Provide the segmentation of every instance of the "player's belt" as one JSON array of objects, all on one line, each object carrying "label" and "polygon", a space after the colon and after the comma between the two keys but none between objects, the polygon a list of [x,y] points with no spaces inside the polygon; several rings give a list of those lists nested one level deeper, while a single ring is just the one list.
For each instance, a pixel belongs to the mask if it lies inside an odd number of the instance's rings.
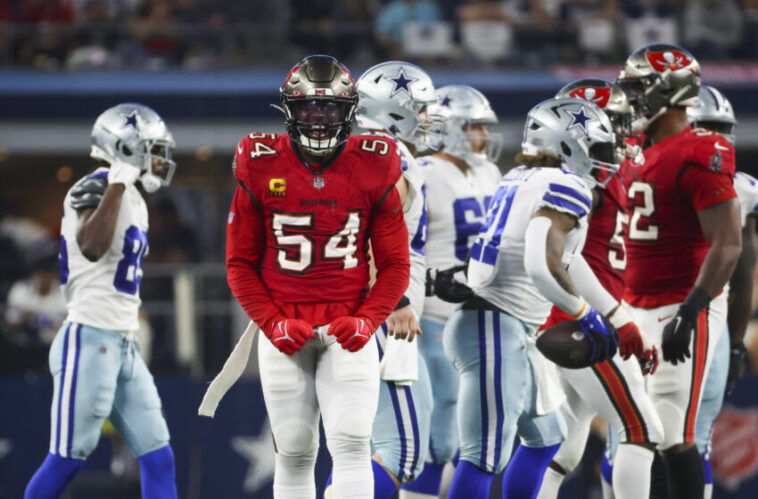
[{"label": "player's belt", "polygon": [[462,303],[461,308],[464,310],[485,310],[494,311],[506,314],[508,313],[506,312],[485,299],[478,296],[473,296]]}]

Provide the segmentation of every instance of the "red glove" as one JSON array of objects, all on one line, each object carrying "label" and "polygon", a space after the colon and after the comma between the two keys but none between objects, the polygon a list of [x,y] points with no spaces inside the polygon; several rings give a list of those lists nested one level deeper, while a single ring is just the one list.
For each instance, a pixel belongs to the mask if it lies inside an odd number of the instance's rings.
[{"label": "red glove", "polygon": [[658,354],[656,346],[651,344],[650,348],[645,348],[638,358],[643,375],[650,375],[654,374],[658,366]]},{"label": "red glove", "polygon": [[351,352],[360,351],[371,338],[376,329],[371,320],[363,316],[358,317],[352,316],[343,316],[334,320],[329,326],[327,334],[335,336],[337,340],[343,348]]},{"label": "red glove", "polygon": [[628,360],[633,355],[640,356],[643,351],[643,343],[642,336],[637,326],[627,312],[619,305],[609,318],[610,321],[617,330],[620,338],[619,353],[624,360]]},{"label": "red glove", "polygon": [[297,319],[283,319],[273,321],[270,326],[264,329],[264,333],[276,348],[287,355],[291,355],[301,350],[303,345],[310,339],[315,337],[313,328],[308,322]]}]

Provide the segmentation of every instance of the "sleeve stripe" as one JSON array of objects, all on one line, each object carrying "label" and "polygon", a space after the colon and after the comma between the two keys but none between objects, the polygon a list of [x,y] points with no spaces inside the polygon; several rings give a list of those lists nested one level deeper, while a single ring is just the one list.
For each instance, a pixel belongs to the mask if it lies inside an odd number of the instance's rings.
[{"label": "sleeve stripe", "polygon": [[588,209],[592,206],[591,199],[586,196],[582,193],[570,187],[561,184],[549,183],[549,189],[554,193],[558,193],[566,195],[574,198],[582,202]]},{"label": "sleeve stripe", "polygon": [[574,214],[579,217],[583,217],[587,215],[588,210],[584,207],[565,199],[553,196],[548,191],[543,197],[543,201],[551,204],[558,208],[562,211],[568,211]]},{"label": "sleeve stripe", "polygon": [[576,198],[570,195],[565,194],[552,191],[547,191],[550,195],[556,198],[560,199],[565,200],[581,207],[589,213],[591,206],[587,205],[580,201]]}]

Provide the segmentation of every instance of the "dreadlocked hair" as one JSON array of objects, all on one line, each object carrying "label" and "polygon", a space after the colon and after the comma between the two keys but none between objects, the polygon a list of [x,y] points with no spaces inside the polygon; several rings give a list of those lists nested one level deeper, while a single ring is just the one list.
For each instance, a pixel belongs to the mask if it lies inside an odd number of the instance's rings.
[{"label": "dreadlocked hair", "polygon": [[530,155],[519,153],[515,156],[516,163],[526,166],[528,168],[546,167],[561,168],[563,163],[561,159],[545,151],[541,151],[534,155]]}]

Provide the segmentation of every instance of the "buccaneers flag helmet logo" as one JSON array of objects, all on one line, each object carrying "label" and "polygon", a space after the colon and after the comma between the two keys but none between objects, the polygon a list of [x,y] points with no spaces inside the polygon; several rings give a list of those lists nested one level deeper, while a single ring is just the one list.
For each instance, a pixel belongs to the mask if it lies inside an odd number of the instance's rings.
[{"label": "buccaneers flag helmet logo", "polygon": [[583,99],[596,104],[598,107],[603,108],[608,104],[611,94],[611,87],[580,87],[571,91],[569,95],[571,97]]},{"label": "buccaneers flag helmet logo", "polygon": [[654,69],[659,72],[663,72],[667,70],[671,70],[673,71],[685,68],[692,63],[692,58],[683,52],[672,50],[667,51],[653,52],[647,52],[646,55],[647,59],[653,68]]}]

